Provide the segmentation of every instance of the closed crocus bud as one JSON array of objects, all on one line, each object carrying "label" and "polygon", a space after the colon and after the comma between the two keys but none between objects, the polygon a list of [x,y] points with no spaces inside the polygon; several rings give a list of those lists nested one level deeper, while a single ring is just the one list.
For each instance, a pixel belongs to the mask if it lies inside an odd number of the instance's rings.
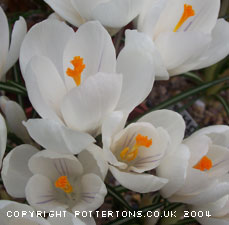
[{"label": "closed crocus bud", "polygon": [[78,27],[82,24],[88,21],[93,20],[97,20],[104,26],[108,28],[116,31],[130,22],[138,15],[142,8],[143,4],[145,0],[110,0],[106,1],[102,0],[83,0],[85,1],[79,0],[44,0],[51,8],[63,18],[70,23]]},{"label": "closed crocus bud", "polygon": [[0,115],[0,169],[2,165],[2,160],[4,156],[6,148],[7,136],[7,130],[6,126],[5,121],[1,114]]},{"label": "closed crocus bud", "polygon": [[197,0],[193,1],[189,0],[147,0],[145,5],[139,16],[137,26],[139,31],[143,32],[153,40],[164,66],[168,71],[170,75],[174,75],[181,74],[188,71],[207,67],[219,61],[228,55],[229,51],[229,45],[228,41],[229,33],[229,23],[223,19],[218,19],[217,20],[220,6],[220,0]]},{"label": "closed crocus bud", "polygon": [[[123,129],[125,122],[125,118],[121,112],[116,112],[109,116],[103,125],[102,130],[104,153],[109,164],[109,168],[114,177],[125,187],[136,192],[145,193],[159,190],[169,181],[165,178],[162,178],[145,172],[152,171],[160,166],[160,164],[163,159],[171,150],[170,145],[182,139],[184,134],[184,122],[181,116],[174,112],[167,110],[160,110],[148,114],[135,123],[129,125]],[[171,120],[173,124],[176,123],[176,126],[171,126]]]},{"label": "closed crocus bud", "polygon": [[[27,31],[27,26],[25,21],[23,17],[20,17],[20,18],[14,25],[11,38],[9,36],[9,30],[7,18],[4,12],[0,6],[0,28],[1,32],[0,39],[1,46],[0,47],[0,79],[4,79],[4,76],[9,69],[15,64],[18,59],[20,50],[21,44]],[[9,44],[10,39],[11,39],[11,43]]]},{"label": "closed crocus bud", "polygon": [[[215,201],[229,193],[229,179],[228,175],[229,167],[229,144],[228,140],[229,136],[229,126],[210,126],[196,132],[188,138],[184,140],[180,146],[175,150],[173,156],[167,159],[167,164],[164,163],[159,172],[160,176],[165,177],[171,181],[167,185],[161,192],[164,197],[169,198],[170,201],[181,202],[193,205],[206,204]],[[185,155],[186,151],[186,158],[185,156],[181,162],[182,155]],[[179,181],[179,186],[176,185]],[[171,163],[168,163],[170,159]],[[173,171],[179,171],[176,173]]]},{"label": "closed crocus bud", "polygon": [[101,131],[101,126],[105,117],[115,110],[125,111],[128,114],[147,97],[151,90],[154,82],[155,73],[153,60],[142,46],[136,48],[135,45],[127,43],[116,60],[115,50],[110,36],[99,22],[89,22],[84,24],[75,32],[66,24],[57,20],[49,19],[33,26],[26,36],[21,48],[20,59],[20,64],[22,72],[28,92],[29,98],[33,106],[43,119],[28,120],[25,124],[29,133],[34,140],[45,148],[59,152],[67,151],[76,155],[96,140],[92,137],[98,135]]}]

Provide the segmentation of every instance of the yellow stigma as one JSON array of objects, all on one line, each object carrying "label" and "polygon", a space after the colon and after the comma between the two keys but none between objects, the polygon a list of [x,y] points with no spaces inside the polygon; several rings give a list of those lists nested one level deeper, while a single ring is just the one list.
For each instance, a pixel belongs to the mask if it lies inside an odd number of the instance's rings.
[{"label": "yellow stigma", "polygon": [[83,58],[82,58],[79,56],[75,56],[71,62],[71,63],[74,67],[74,69],[68,68],[66,72],[67,75],[73,78],[77,86],[79,86],[81,83],[81,74],[85,68],[86,67],[84,63],[83,65]]},{"label": "yellow stigma", "polygon": [[73,189],[71,185],[68,180],[67,176],[62,176],[58,178],[55,183],[55,187],[62,189],[65,193],[72,193]]},{"label": "yellow stigma", "polygon": [[138,134],[135,139],[136,141],[135,146],[134,144],[133,148],[129,149],[129,147],[124,148],[121,152],[120,155],[121,159],[124,160],[129,161],[129,162],[133,160],[137,157],[139,149],[139,147],[143,146],[144,147],[149,148],[152,144],[152,139],[148,139],[148,136],[143,136],[140,134]]},{"label": "yellow stigma", "polygon": [[183,24],[187,19],[195,15],[195,11],[193,9],[191,5],[184,4],[184,10],[183,14],[180,19],[173,31],[176,32]]},{"label": "yellow stigma", "polygon": [[204,156],[193,168],[197,169],[202,171],[209,170],[212,168],[212,163],[211,159],[210,159],[206,156]]}]

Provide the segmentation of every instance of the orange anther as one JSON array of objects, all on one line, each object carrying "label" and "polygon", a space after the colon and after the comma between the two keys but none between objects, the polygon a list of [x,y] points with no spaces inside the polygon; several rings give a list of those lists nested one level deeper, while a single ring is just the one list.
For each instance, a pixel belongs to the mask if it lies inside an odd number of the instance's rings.
[{"label": "orange anther", "polygon": [[211,159],[210,159],[206,156],[204,156],[193,168],[197,169],[202,171],[209,170],[212,168],[212,163]]},{"label": "orange anther", "polygon": [[67,176],[62,176],[58,178],[55,183],[55,187],[62,189],[63,191],[67,193],[70,193],[74,190],[73,189],[69,181],[68,180]]}]

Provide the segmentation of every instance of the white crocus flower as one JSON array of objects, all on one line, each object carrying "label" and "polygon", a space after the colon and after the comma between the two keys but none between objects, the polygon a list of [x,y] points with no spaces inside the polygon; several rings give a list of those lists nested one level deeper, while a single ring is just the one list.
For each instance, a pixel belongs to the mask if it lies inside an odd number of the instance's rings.
[{"label": "white crocus flower", "polygon": [[27,34],[21,48],[20,61],[21,68],[25,81],[31,103],[43,119],[30,120],[25,124],[31,136],[40,144],[47,149],[59,151],[67,150],[76,154],[93,142],[93,138],[83,132],[88,132],[94,136],[100,133],[100,128],[104,118],[114,110],[120,110],[128,113],[144,100],[150,92],[152,88],[154,80],[154,66],[153,59],[143,47],[134,45],[132,42],[127,43],[119,55],[116,62],[115,50],[110,36],[106,30],[97,22],[89,22],[81,26],[76,33],[72,29],[64,23],[56,20],[49,19],[34,26]]},{"label": "white crocus flower", "polygon": [[123,129],[125,122],[122,112],[115,112],[105,120],[102,129],[104,152],[110,165],[109,168],[114,177],[125,187],[136,192],[145,193],[155,191],[163,187],[169,180],[160,177],[145,173],[144,172],[150,171],[158,167],[165,156],[170,150],[170,144],[174,143],[178,139],[182,139],[184,134],[184,122],[181,116],[174,112],[167,110],[160,110],[148,114],[135,123],[129,125]]},{"label": "white crocus flower", "polygon": [[78,27],[87,21],[94,20],[98,20],[103,25],[111,29],[119,29],[126,25],[134,19],[139,13],[141,11],[144,0],[138,1],[140,0],[92,0],[94,1],[88,0],[44,0],[51,8],[63,18],[67,21],[74,25]]},{"label": "white crocus flower", "polygon": [[143,10],[140,14],[138,21],[138,30],[143,32],[153,40],[157,49],[161,56],[161,61],[163,61],[164,65],[171,75],[177,75],[192,70],[200,69],[211,65],[219,61],[228,55],[229,51],[229,44],[228,40],[229,34],[229,23],[223,19],[218,19],[217,20],[220,6],[220,0],[147,0]]},{"label": "white crocus flower", "polygon": [[6,148],[7,138],[7,130],[6,126],[5,121],[1,114],[0,115],[0,169],[2,165],[2,160],[4,156]]},{"label": "white crocus flower", "polygon": [[[46,219],[42,217],[37,216],[35,210],[31,207],[25,204],[18,203],[13,201],[4,200],[0,200],[0,217],[1,225],[55,225],[60,225],[64,224],[73,225],[95,225],[95,222],[93,218],[90,218],[86,223],[72,214],[68,212],[64,212],[64,210],[60,208],[56,209],[56,211],[53,211],[52,215]],[[55,212],[59,213],[60,215],[60,212],[62,216],[60,217],[55,216]]]},{"label": "white crocus flower", "polygon": [[5,96],[1,96],[0,99],[0,107],[5,116],[7,125],[9,129],[9,130],[26,143],[32,143],[32,141],[25,127],[22,123],[23,121],[27,121],[27,118],[23,109],[17,102],[10,100]]},{"label": "white crocus flower", "polygon": [[225,195],[225,196],[214,202],[212,202],[207,204],[194,206],[190,207],[190,212],[195,211],[196,213],[196,217],[195,217],[198,222],[203,225],[228,225],[229,223],[229,195]]},{"label": "white crocus flower", "polygon": [[228,140],[229,134],[229,126],[210,126],[196,132],[188,138],[184,140],[180,146],[176,148],[172,155],[168,156],[160,166],[159,170],[157,171],[159,176],[169,179],[170,181],[161,191],[162,195],[172,201],[196,205],[201,204],[205,204],[209,202],[215,201],[221,197],[229,193],[229,178],[227,174],[229,170],[229,144]]},{"label": "white crocus flower", "polygon": [[26,197],[29,203],[36,209],[45,210],[49,211],[57,207],[63,207],[69,210],[93,210],[97,208],[101,205],[106,194],[106,189],[103,181],[107,173],[108,166],[103,156],[102,151],[98,146],[92,145],[79,154],[77,159],[74,155],[59,154],[49,150],[45,150],[40,152],[34,147],[30,145],[21,145],[12,150],[4,159],[2,173],[1,173],[4,185],[8,193],[15,198],[22,198]]},{"label": "white crocus flower", "polygon": [[[4,79],[3,78],[5,74],[16,62],[18,60],[21,44],[27,31],[27,26],[25,21],[23,17],[20,17],[20,18],[14,25],[11,38],[9,37],[9,28],[7,18],[4,12],[0,6],[0,27],[1,31],[0,40],[1,45],[0,46],[0,79]],[[11,42],[9,46],[9,43],[10,39],[11,39]]]}]

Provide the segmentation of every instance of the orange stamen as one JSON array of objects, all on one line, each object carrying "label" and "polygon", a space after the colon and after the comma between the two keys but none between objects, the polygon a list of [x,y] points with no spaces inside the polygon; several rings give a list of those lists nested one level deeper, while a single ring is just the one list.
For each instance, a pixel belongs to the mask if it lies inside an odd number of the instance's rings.
[{"label": "orange stamen", "polygon": [[212,168],[212,163],[211,159],[210,159],[206,156],[204,156],[193,168],[197,169],[202,171],[209,170]]},{"label": "orange stamen", "polygon": [[139,147],[143,146],[144,147],[149,148],[152,144],[152,139],[148,139],[148,137],[147,136],[143,136],[140,134],[138,134],[135,139],[136,141],[136,142],[132,149],[129,149],[129,147],[124,148],[121,152],[120,155],[121,159],[124,160],[130,161],[134,160],[137,156],[138,155]]},{"label": "orange stamen", "polygon": [[183,14],[180,19],[180,20],[177,24],[173,31],[176,32],[183,24],[187,19],[195,15],[195,11],[193,9],[191,5],[184,4],[184,10]]},{"label": "orange stamen", "polygon": [[62,189],[63,191],[67,193],[71,193],[73,190],[72,186],[71,185],[68,180],[67,176],[62,176],[58,178],[55,183],[55,187]]},{"label": "orange stamen", "polygon": [[71,63],[74,67],[74,69],[68,68],[66,72],[67,75],[73,78],[77,86],[79,86],[81,83],[81,74],[85,68],[86,67],[84,63],[83,65],[83,58],[82,58],[79,56],[75,56],[71,62]]}]

